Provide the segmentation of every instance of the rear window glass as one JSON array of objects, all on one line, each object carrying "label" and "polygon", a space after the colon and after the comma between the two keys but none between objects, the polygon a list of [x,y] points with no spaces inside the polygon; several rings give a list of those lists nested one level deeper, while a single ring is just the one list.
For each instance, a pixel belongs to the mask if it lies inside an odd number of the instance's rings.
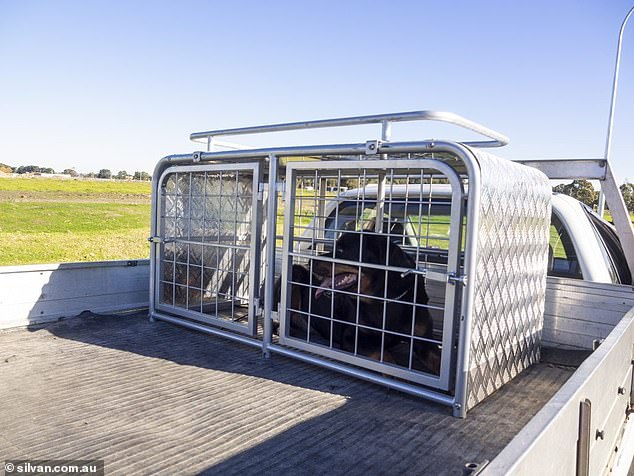
[{"label": "rear window glass", "polygon": [[567,278],[582,279],[582,274],[576,252],[569,234],[559,218],[553,213],[551,221],[550,232],[549,252],[548,275]]}]

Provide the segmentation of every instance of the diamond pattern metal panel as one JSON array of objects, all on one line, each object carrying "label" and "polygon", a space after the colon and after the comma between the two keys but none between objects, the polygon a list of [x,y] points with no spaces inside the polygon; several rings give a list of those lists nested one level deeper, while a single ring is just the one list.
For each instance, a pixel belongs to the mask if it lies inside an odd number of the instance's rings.
[{"label": "diamond pattern metal panel", "polygon": [[255,329],[252,306],[255,280],[253,258],[256,223],[254,182],[258,175],[257,168],[253,165],[246,164],[233,170],[226,170],[217,166],[202,166],[186,167],[167,172],[163,179],[160,198],[161,212],[159,229],[162,239],[159,255],[158,307],[171,313],[244,332],[253,333]]},{"label": "diamond pattern metal panel", "polygon": [[549,235],[551,190],[547,178],[539,171],[478,151],[474,152],[481,167],[481,200],[479,205],[475,278],[471,284],[474,288],[474,302],[472,320],[468,382],[467,408],[471,408],[530,365],[539,361],[541,332],[543,320]]}]

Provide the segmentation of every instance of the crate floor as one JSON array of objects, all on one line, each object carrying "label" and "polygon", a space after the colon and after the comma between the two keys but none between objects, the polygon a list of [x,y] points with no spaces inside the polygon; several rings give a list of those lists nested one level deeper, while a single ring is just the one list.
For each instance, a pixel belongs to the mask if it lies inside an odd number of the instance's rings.
[{"label": "crate floor", "polygon": [[461,474],[464,463],[491,460],[572,374],[574,364],[556,365],[542,363],[529,369],[470,412],[464,421],[451,416],[451,409],[279,356],[264,361],[258,350],[163,322],[150,323],[143,313],[111,316],[88,315],[30,329],[0,331],[0,462],[9,459],[104,459],[107,475],[160,474],[293,474],[365,475],[370,474]]}]

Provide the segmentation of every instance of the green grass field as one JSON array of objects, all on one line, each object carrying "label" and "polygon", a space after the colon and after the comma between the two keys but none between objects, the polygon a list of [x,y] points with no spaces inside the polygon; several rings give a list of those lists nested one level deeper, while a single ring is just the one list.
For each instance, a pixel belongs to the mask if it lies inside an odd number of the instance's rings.
[{"label": "green grass field", "polygon": [[147,182],[126,182],[81,180],[1,178],[0,186],[0,265],[9,265],[126,259],[141,259],[149,257],[149,248],[150,200],[151,184]]},{"label": "green grass field", "polygon": [[[0,178],[0,266],[47,263],[128,259],[143,259],[149,257],[150,209],[151,184],[147,182],[134,182],[83,180],[69,180],[42,178]],[[429,230],[431,236],[438,237],[438,242],[429,242],[428,246],[446,247],[447,217],[432,217]],[[304,206],[300,211],[296,221],[298,227],[306,227],[312,221],[314,209]],[[280,200],[280,206],[277,232],[280,236],[283,232],[282,221],[284,202]],[[301,234],[302,228],[295,231]]]},{"label": "green grass field", "polygon": [[149,198],[151,191],[151,182],[138,182],[95,180],[53,179],[49,178],[17,178],[4,178],[0,179],[0,190],[6,192],[46,193],[51,194],[59,193],[73,195],[81,197],[94,197],[120,195],[127,196],[136,196]]}]

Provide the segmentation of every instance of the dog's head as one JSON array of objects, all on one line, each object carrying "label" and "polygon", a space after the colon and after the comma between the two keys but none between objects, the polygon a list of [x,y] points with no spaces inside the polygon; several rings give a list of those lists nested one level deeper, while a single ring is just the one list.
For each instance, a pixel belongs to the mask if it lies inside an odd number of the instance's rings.
[{"label": "dog's head", "polygon": [[[412,269],[416,267],[415,261],[399,246],[391,241],[387,236],[370,232],[358,233],[344,232],[334,244],[333,251],[320,255],[336,259],[335,263],[318,259],[313,259],[313,272],[319,279],[320,287],[314,295],[317,299],[329,290],[346,290],[354,293],[359,292],[363,295],[392,299],[401,297],[414,288],[414,276],[410,274],[403,277],[403,271],[381,269],[382,265],[398,268]],[[339,262],[346,261],[351,263]]]}]

